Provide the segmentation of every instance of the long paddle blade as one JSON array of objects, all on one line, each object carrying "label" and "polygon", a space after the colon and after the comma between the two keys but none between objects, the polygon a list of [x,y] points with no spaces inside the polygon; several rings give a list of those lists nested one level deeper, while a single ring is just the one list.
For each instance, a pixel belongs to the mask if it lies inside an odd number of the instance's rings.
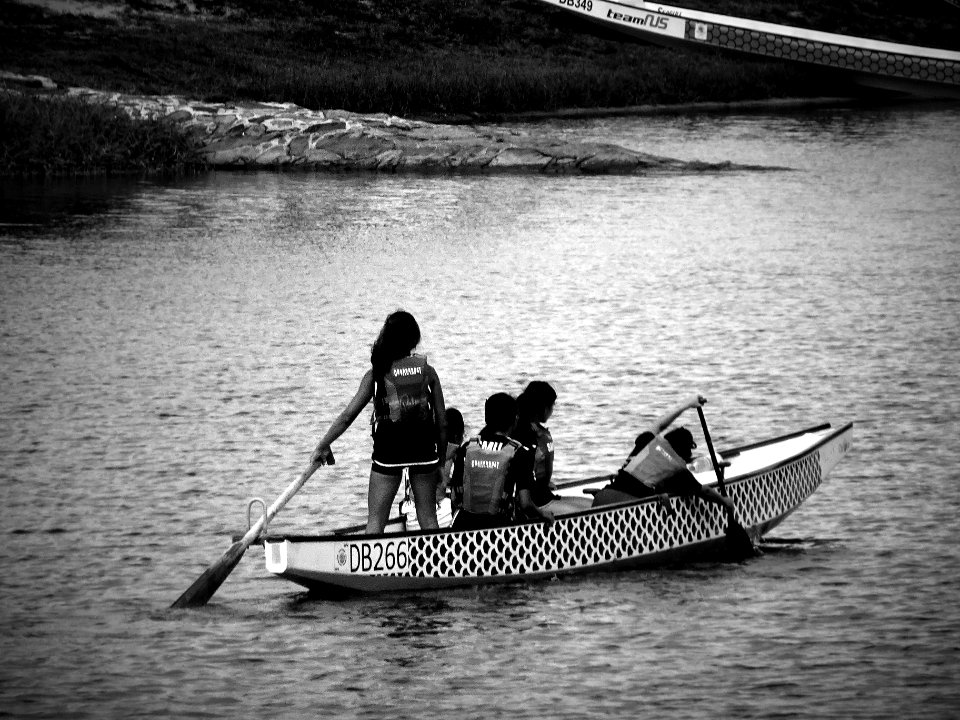
[{"label": "long paddle blade", "polygon": [[[735,514],[732,510],[728,515],[728,524],[725,532],[728,548],[734,559],[740,560],[758,555],[753,541],[746,529],[736,520]],[[697,407],[699,418],[718,482],[720,493],[723,497],[728,497],[723,477],[709,431],[706,422],[702,407]]]},{"label": "long paddle blade", "polygon": [[[207,568],[187,590],[172,604],[170,608],[187,608],[205,605],[229,575],[239,562],[246,550],[260,534],[265,526],[303,485],[322,463],[314,461],[299,478],[289,485],[267,510],[264,516],[255,523],[241,539],[231,545],[221,558]],[[326,459],[326,463],[332,465],[335,461],[331,452]]]},{"label": "long paddle blade", "polygon": [[240,561],[249,545],[241,539],[232,545],[220,559],[207,568],[181,596],[172,604],[170,608],[187,608],[205,605]]},{"label": "long paddle blade", "polygon": [[760,554],[747,530],[738,522],[732,517],[730,517],[725,532],[728,548],[731,558],[736,561],[754,557]]}]

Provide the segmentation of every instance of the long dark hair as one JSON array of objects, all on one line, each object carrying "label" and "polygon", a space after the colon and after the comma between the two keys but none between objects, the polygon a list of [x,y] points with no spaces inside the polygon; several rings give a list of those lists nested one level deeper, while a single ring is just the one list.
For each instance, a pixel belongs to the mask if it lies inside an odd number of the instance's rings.
[{"label": "long dark hair", "polygon": [[465,432],[464,420],[462,414],[457,408],[451,407],[445,408],[446,429],[448,441],[456,441],[458,445],[462,440]]},{"label": "long dark hair", "polygon": [[387,317],[379,334],[371,349],[371,362],[374,380],[379,380],[385,375],[395,361],[407,356],[419,344],[421,337],[420,329],[414,317],[406,311],[398,310]]},{"label": "long dark hair", "polygon": [[546,409],[556,402],[557,394],[553,387],[545,381],[535,380],[530,382],[517,399],[520,418],[521,422],[541,422]]}]

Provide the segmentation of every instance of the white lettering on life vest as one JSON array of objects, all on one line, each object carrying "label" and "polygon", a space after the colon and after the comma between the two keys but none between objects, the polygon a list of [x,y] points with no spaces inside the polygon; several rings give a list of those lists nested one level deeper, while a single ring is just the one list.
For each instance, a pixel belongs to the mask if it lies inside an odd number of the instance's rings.
[{"label": "white lettering on life vest", "polygon": [[413,367],[411,368],[394,368],[392,373],[396,376],[408,376],[417,375],[421,374],[421,367]]},{"label": "white lettering on life vest", "polygon": [[500,464],[499,462],[491,460],[479,460],[475,459],[471,461],[471,467],[476,468],[480,468],[495,469],[499,468]]},{"label": "white lettering on life vest", "polygon": [[503,443],[492,441],[486,441],[478,440],[478,445],[482,450],[486,451],[495,452],[499,452],[504,447]]},{"label": "white lettering on life vest", "polygon": [[654,449],[663,457],[670,462],[674,464],[674,460],[671,454],[668,453],[661,445],[657,444]]}]

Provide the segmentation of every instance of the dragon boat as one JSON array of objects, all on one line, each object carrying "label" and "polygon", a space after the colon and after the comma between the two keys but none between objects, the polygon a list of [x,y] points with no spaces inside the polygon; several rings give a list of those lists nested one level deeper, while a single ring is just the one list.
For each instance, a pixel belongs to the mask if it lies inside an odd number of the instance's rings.
[{"label": "dragon boat", "polygon": [[[407,530],[403,516],[393,518],[384,534],[362,535],[362,526],[339,529],[324,535],[262,535],[266,571],[300,585],[320,596],[440,589],[455,586],[547,579],[562,575],[684,563],[718,558],[725,552],[727,520],[720,507],[696,498],[643,499],[596,507],[556,518],[551,524],[541,521],[480,530]],[[827,423],[745,446],[719,450],[724,463],[724,488],[736,504],[737,518],[752,538],[757,540],[792,514],[819,486],[852,445],[851,423],[835,428]],[[557,493],[582,497],[596,492],[613,478],[608,475],[561,484]],[[703,485],[715,485],[718,479],[709,458],[699,458],[689,467]]]},{"label": "dragon boat", "polygon": [[912,95],[955,99],[960,98],[960,52],[877,40],[740,18],[639,0],[540,0],[613,30],[653,44],[697,50],[716,50],[805,64],[844,73],[859,84]]}]

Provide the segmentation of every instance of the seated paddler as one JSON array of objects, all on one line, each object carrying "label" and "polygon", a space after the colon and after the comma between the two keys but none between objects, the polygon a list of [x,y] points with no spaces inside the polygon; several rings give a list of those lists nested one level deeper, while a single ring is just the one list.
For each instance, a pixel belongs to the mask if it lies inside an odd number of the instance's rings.
[{"label": "seated paddler", "polygon": [[534,452],[511,437],[518,418],[516,399],[506,393],[496,393],[487,399],[484,409],[485,426],[478,435],[462,443],[455,456],[451,485],[453,505],[458,511],[452,527],[456,530],[479,529],[504,526],[514,522],[514,511],[517,503],[530,515],[552,519],[548,512],[540,512],[530,498],[534,480]]},{"label": "seated paddler", "polygon": [[701,407],[707,402],[703,396],[696,395],[665,412],[648,428],[637,436],[634,448],[612,482],[594,496],[593,506],[622,502],[659,495],[686,496],[697,496],[709,502],[723,506],[729,512],[734,512],[732,499],[723,496],[710,487],[702,486],[686,466],[691,462],[696,443],[690,431],[683,427],[667,430],[686,410]]}]

